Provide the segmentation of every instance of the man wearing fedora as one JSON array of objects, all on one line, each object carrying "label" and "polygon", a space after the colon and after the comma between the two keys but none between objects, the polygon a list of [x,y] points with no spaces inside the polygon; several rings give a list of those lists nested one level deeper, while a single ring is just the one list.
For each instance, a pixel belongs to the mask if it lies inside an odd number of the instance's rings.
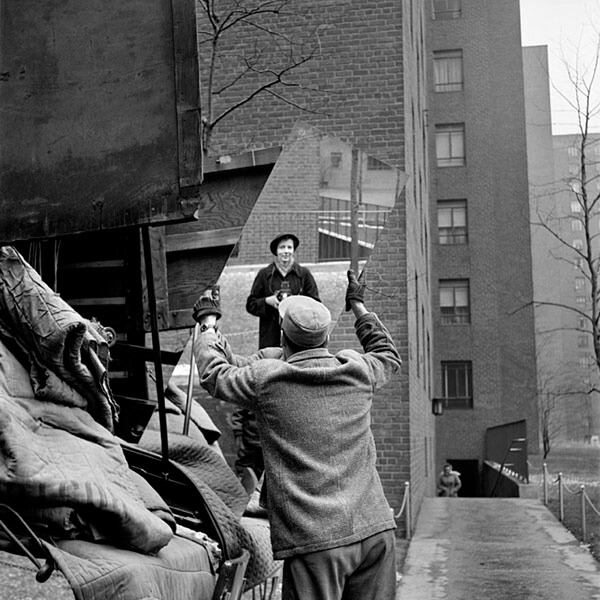
[{"label": "man wearing fedora", "polygon": [[[256,276],[246,303],[246,309],[250,314],[259,317],[259,349],[280,346],[280,332],[278,308],[280,302],[286,297],[292,295],[304,295],[319,301],[319,295],[317,285],[309,269],[300,265],[295,259],[295,253],[299,243],[298,237],[290,233],[277,235],[270,243],[270,250],[274,257],[274,262],[259,270]],[[240,407],[234,410],[231,419],[237,454],[235,465],[236,471],[249,491],[254,487],[252,480],[246,481],[248,476],[247,469],[251,469],[256,478],[260,478],[264,468],[262,452],[255,416],[249,409]]]},{"label": "man wearing fedora", "polygon": [[199,319],[202,332],[196,340],[195,353],[202,386],[215,398],[236,403],[255,411],[263,444],[267,485],[266,497],[274,558],[284,560],[282,599],[367,600],[393,600],[396,588],[394,519],[376,470],[376,452],[370,414],[374,392],[386,383],[401,365],[399,354],[388,332],[374,313],[368,312],[363,301],[365,285],[349,270],[345,310],[351,309],[356,319],[355,330],[364,352],[347,349],[332,355],[327,348],[331,317],[327,307],[311,298],[298,295],[281,300],[279,308],[282,348],[264,350],[242,361],[232,353],[227,341],[218,330],[217,317],[208,310]]}]

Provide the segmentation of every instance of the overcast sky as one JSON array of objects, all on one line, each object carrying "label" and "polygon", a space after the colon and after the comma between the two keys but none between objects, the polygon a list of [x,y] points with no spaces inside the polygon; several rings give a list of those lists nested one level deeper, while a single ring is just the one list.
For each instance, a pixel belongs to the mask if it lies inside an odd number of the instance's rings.
[{"label": "overcast sky", "polygon": [[[520,0],[521,10],[521,33],[523,46],[548,45],[551,87],[552,125],[554,134],[574,133],[578,132],[575,113],[557,91],[552,88],[556,87],[569,98],[573,98],[573,85],[568,81],[564,61],[571,65],[576,65],[576,49],[580,49],[581,65],[590,65],[595,51],[600,30],[600,0]],[[600,72],[596,79],[596,99],[600,99]],[[600,133],[600,115],[593,122],[593,130]]]}]

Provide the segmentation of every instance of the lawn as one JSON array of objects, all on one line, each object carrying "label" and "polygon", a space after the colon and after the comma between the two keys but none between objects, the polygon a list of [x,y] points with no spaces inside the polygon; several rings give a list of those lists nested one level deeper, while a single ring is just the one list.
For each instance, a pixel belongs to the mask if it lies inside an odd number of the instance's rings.
[{"label": "lawn", "polygon": [[[564,524],[579,540],[589,545],[590,550],[596,559],[600,561],[600,492],[600,448],[581,444],[580,445],[558,446],[552,449],[546,460],[548,475],[548,508],[559,518],[558,482],[556,482],[558,474],[562,472],[564,505]],[[532,456],[530,463],[531,472],[530,477],[533,483],[541,484],[542,460],[539,456]],[[590,499],[586,504],[586,525],[587,535],[585,541],[582,538],[581,499],[580,486],[585,485],[585,492]]]}]

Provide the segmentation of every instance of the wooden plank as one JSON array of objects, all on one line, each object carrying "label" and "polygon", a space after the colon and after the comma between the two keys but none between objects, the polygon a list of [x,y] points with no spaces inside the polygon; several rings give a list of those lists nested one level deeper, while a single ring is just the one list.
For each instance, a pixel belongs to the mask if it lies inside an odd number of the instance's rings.
[{"label": "wooden plank", "polygon": [[197,202],[186,203],[190,186],[201,181],[199,82],[196,42],[194,0],[74,0],[27,2],[20,0],[3,0],[0,21],[0,53],[2,64],[0,138],[3,150],[0,154],[0,243],[53,237],[76,233],[187,219],[194,212]]},{"label": "wooden plank", "polygon": [[[169,328],[169,307],[165,242],[165,227],[151,227],[149,231],[151,250],[151,258],[156,301],[156,307],[159,330],[165,330]],[[143,324],[144,331],[149,331],[151,326],[148,299],[148,292],[146,274],[143,268],[142,270]],[[143,249],[140,245],[140,253]]]},{"label": "wooden plank", "polygon": [[60,267],[63,269],[83,269],[106,268],[121,268],[125,266],[125,259],[116,259],[114,260],[106,260],[84,261],[65,264]]},{"label": "wooden plank", "polygon": [[178,138],[178,160],[179,182],[180,188],[186,188],[199,185],[202,181],[202,148],[200,106],[200,86],[197,47],[196,18],[195,0],[171,0],[173,24],[173,41]]},{"label": "wooden plank", "polygon": [[229,228],[207,231],[198,231],[186,233],[172,234],[167,235],[166,242],[166,249],[167,253],[179,251],[194,250],[224,246],[234,246],[240,238],[243,227],[233,227]]},{"label": "wooden plank", "polygon": [[[153,357],[153,349],[149,347],[117,342],[111,351],[115,358],[123,358],[129,356],[134,356],[141,357],[146,361],[152,361]],[[166,365],[176,365],[181,357],[182,351],[170,351],[161,349],[160,355],[162,363]]]},{"label": "wooden plank", "polygon": [[94,298],[69,298],[68,301],[69,304],[75,306],[88,306],[119,305],[126,305],[126,297],[96,297]]},{"label": "wooden plank", "polygon": [[191,308],[174,310],[170,312],[170,321],[172,329],[177,329],[190,328],[194,326],[195,322],[192,317],[192,311],[191,307]]},{"label": "wooden plank", "polygon": [[208,161],[203,165],[204,169],[204,173],[208,173],[228,171],[251,167],[270,165],[274,164],[277,160],[282,150],[281,146],[274,147],[256,150],[251,150],[238,155],[226,155],[218,157],[209,162]]}]

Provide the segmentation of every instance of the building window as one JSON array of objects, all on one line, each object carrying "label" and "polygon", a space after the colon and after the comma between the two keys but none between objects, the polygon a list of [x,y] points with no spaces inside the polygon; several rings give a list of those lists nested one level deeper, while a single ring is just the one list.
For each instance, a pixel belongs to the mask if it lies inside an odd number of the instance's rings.
[{"label": "building window", "polygon": [[456,19],[461,17],[461,0],[433,0],[433,19]]},{"label": "building window", "polygon": [[441,363],[442,369],[442,396],[445,400],[444,407],[448,409],[469,409],[473,408],[472,388],[472,367],[470,361],[445,361]]},{"label": "building window", "polygon": [[452,50],[448,51],[437,51],[433,53],[434,92],[444,92],[461,91],[463,88],[463,63],[462,50]]},{"label": "building window", "polygon": [[589,346],[589,336],[587,335],[579,335],[578,338],[577,346],[580,348],[585,348]]},{"label": "building window", "polygon": [[332,168],[339,168],[341,167],[342,157],[342,152],[336,152],[331,152],[330,155],[330,163]]},{"label": "building window", "polygon": [[576,147],[569,147],[567,150],[568,156],[573,157],[577,157],[578,155],[578,148]]},{"label": "building window", "polygon": [[580,251],[583,250],[583,245],[584,247],[583,240],[581,239],[574,239],[572,243],[572,247],[575,249]]},{"label": "building window", "polygon": [[465,162],[465,143],[464,145],[465,130],[463,122],[458,124],[445,124],[436,126],[436,155],[438,167],[455,167],[464,166]]},{"label": "building window", "polygon": [[467,233],[467,211],[466,200],[458,200],[454,201],[438,201],[438,227],[439,243],[445,245],[451,245],[466,244],[468,240]]},{"label": "building window", "polygon": [[465,279],[460,280],[439,280],[441,320],[442,324],[459,324],[470,323],[469,281]]},{"label": "building window", "polygon": [[571,212],[576,213],[578,213],[582,212],[582,208],[580,203],[576,200],[572,200],[570,204]]},{"label": "building window", "polygon": [[584,296],[576,296],[575,300],[576,304],[586,305],[586,297]]},{"label": "building window", "polygon": [[575,277],[574,286],[576,291],[581,290],[583,290],[585,285],[585,279],[582,277]]},{"label": "building window", "polygon": [[571,221],[571,230],[574,231],[582,231],[583,229],[583,223],[577,218],[572,218]]}]

